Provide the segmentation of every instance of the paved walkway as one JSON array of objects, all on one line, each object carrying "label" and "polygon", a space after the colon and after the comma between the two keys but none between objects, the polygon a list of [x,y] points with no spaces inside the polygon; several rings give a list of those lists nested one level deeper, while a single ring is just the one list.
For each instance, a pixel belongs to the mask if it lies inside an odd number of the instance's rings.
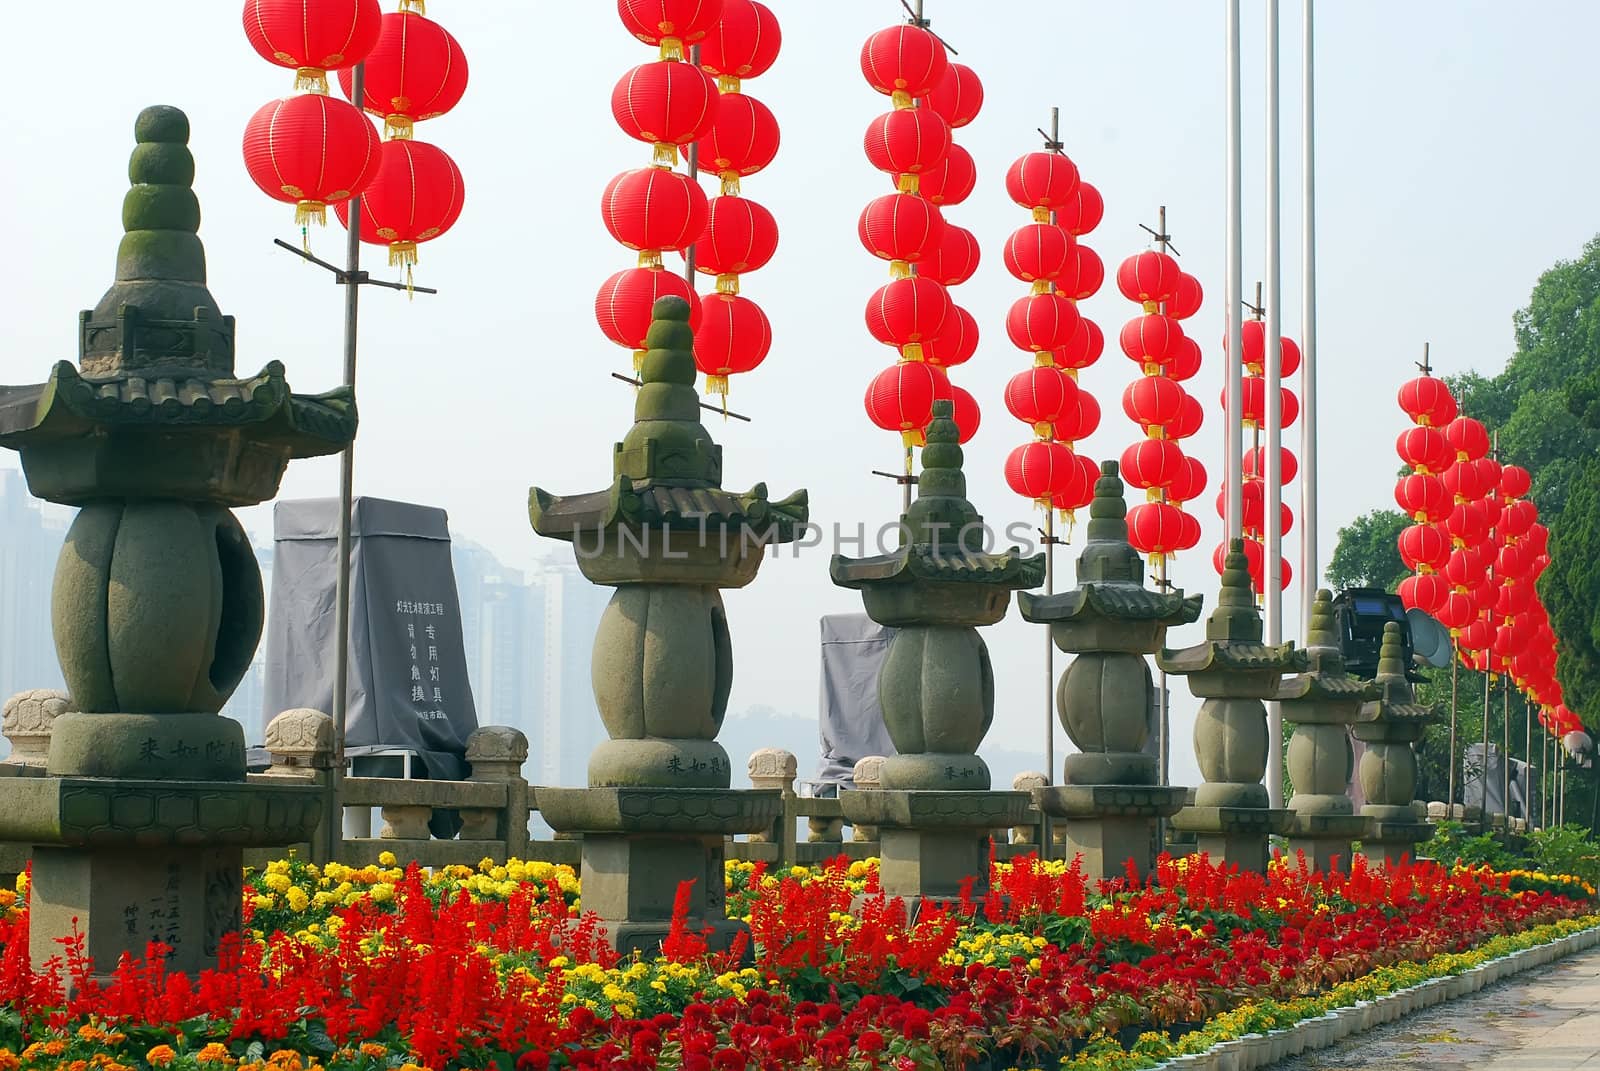
[{"label": "paved walkway", "polygon": [[1436,1006],[1342,1041],[1332,1047],[1274,1064],[1273,1071],[1578,1071],[1600,1071],[1600,947],[1489,985],[1478,993]]}]

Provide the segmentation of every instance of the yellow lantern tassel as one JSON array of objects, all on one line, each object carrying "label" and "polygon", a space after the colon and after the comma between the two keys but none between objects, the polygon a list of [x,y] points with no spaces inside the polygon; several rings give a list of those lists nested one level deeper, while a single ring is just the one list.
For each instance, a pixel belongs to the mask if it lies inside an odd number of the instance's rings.
[{"label": "yellow lantern tassel", "polygon": [[312,67],[302,67],[297,69],[294,87],[297,91],[308,92],[326,96],[329,92],[326,70],[320,68]]},{"label": "yellow lantern tassel", "polygon": [[[1035,366],[1040,367],[1051,367],[1055,366],[1055,360],[1053,354],[1049,351],[1034,351],[1034,358]],[[1073,374],[1075,370],[1067,370],[1069,374]]]},{"label": "yellow lantern tassel", "polygon": [[1152,487],[1146,489],[1146,501],[1149,503],[1156,503],[1163,500],[1164,493],[1161,488]]},{"label": "yellow lantern tassel", "polygon": [[1071,509],[1067,509],[1058,511],[1059,518],[1064,522],[1066,531],[1062,541],[1070,544],[1076,521],[1075,510]]},{"label": "yellow lantern tassel", "polygon": [[305,253],[309,254],[311,251],[309,240],[309,229],[306,225],[301,227],[302,243],[302,248]]},{"label": "yellow lantern tassel", "polygon": [[724,421],[727,417],[727,396],[729,389],[729,376],[724,374],[707,374],[705,386],[703,393],[707,395],[717,394],[721,396],[721,407]]},{"label": "yellow lantern tassel", "polygon": [[642,375],[643,364],[647,353],[645,349],[635,349],[632,353],[632,360],[634,371],[636,375]]},{"label": "yellow lantern tassel", "polygon": [[897,89],[891,93],[891,100],[893,107],[897,110],[902,110],[914,107],[914,99],[906,91]]},{"label": "yellow lantern tassel", "polygon": [[426,15],[426,0],[400,0],[399,5],[399,10],[402,14],[408,12],[422,15]]},{"label": "yellow lantern tassel", "polygon": [[659,57],[661,61],[674,62],[682,61],[684,57],[682,40],[674,36],[667,36],[662,38],[659,49]]},{"label": "yellow lantern tassel", "polygon": [[723,74],[717,77],[718,91],[723,94],[738,94],[741,90],[741,79],[736,76]]},{"label": "yellow lantern tassel", "polygon": [[890,260],[890,274],[892,279],[904,279],[910,277],[911,273],[911,267],[909,262],[901,260]]},{"label": "yellow lantern tassel", "polygon": [[1044,440],[1048,440],[1053,438],[1053,424],[1048,422],[1040,422],[1032,424],[1032,429],[1037,438]]},{"label": "yellow lantern tassel", "polygon": [[414,121],[410,116],[399,114],[390,114],[385,117],[385,137],[389,140],[412,140],[414,132]]},{"label": "yellow lantern tassel", "polygon": [[644,269],[658,270],[663,267],[662,254],[660,250],[641,250],[638,255],[637,266]]},{"label": "yellow lantern tassel", "polygon": [[1036,295],[1046,294],[1052,291],[1054,287],[1051,281],[1043,279],[1037,279],[1032,282],[1031,287],[1031,294]]},{"label": "yellow lantern tassel", "polygon": [[901,430],[903,444],[907,449],[921,447],[925,445],[925,439],[923,431],[919,429]]},{"label": "yellow lantern tassel", "polygon": [[715,287],[716,292],[731,295],[736,295],[740,292],[739,283],[739,275],[735,273],[721,273],[716,276]]},{"label": "yellow lantern tassel", "polygon": [[1163,367],[1161,364],[1153,362],[1145,362],[1142,366],[1143,374],[1148,377],[1156,377],[1162,375]]},{"label": "yellow lantern tassel", "polygon": [[1160,312],[1160,303],[1152,301],[1143,301],[1142,306],[1145,315],[1154,314]]},{"label": "yellow lantern tassel", "polygon": [[915,195],[920,193],[920,180],[917,173],[900,173],[897,178],[897,189],[902,193]]},{"label": "yellow lantern tassel", "polygon": [[908,343],[901,348],[900,355],[903,360],[909,362],[923,362],[925,359],[924,349],[920,343]]},{"label": "yellow lantern tassel", "polygon": [[295,223],[303,228],[312,223],[321,226],[326,226],[326,206],[324,202],[313,200],[302,200],[297,203],[296,208]]},{"label": "yellow lantern tassel", "polygon": [[724,196],[738,196],[740,192],[740,178],[737,171],[722,171],[719,175],[721,182],[721,191]]},{"label": "yellow lantern tassel", "polygon": [[678,148],[674,145],[663,142],[658,142],[653,144],[653,152],[652,161],[653,165],[669,169],[674,168],[679,159]]},{"label": "yellow lantern tassel", "polygon": [[1032,209],[1032,218],[1035,223],[1050,223],[1051,209],[1041,206],[1037,206]]}]

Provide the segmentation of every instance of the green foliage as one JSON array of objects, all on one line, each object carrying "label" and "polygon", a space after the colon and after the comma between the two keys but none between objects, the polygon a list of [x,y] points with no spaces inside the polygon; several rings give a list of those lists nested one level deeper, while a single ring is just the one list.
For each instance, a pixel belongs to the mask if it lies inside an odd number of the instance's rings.
[{"label": "green foliage", "polygon": [[1537,869],[1546,873],[1576,876],[1594,886],[1600,886],[1600,848],[1589,836],[1589,831],[1582,826],[1569,825],[1532,831],[1529,835],[1529,854]]},{"label": "green foliage", "polygon": [[1359,516],[1349,525],[1339,529],[1337,545],[1326,568],[1326,578],[1335,591],[1351,587],[1373,587],[1393,592],[1409,573],[1399,555],[1397,538],[1410,521],[1399,510],[1381,509]]},{"label": "green foliage", "polygon": [[1433,837],[1417,847],[1419,856],[1433,859],[1443,864],[1459,863],[1470,866],[1488,865],[1496,869],[1512,869],[1518,865],[1519,859],[1509,852],[1489,833],[1468,836],[1462,823],[1454,821],[1442,821],[1437,824]]},{"label": "green foliage", "polygon": [[1550,615],[1552,628],[1560,639],[1559,675],[1569,705],[1589,725],[1600,724],[1600,460],[1590,460],[1583,465],[1581,478],[1572,486],[1567,507],[1551,526],[1550,554],[1551,562],[1538,585]]}]

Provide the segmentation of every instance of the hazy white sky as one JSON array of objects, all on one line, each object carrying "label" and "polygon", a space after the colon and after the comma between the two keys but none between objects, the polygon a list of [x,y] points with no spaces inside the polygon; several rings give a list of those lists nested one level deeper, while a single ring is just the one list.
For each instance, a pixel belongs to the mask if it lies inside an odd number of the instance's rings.
[{"label": "hazy white sky", "polygon": [[[597,205],[607,179],[650,158],[609,116],[610,88],[628,67],[654,57],[623,30],[610,0],[433,0],[428,11],[463,42],[473,77],[458,110],[417,130],[452,154],[466,175],[466,209],[453,233],[423,248],[417,279],[442,291],[435,299],[368,290],[363,299],[357,492],[444,506],[454,526],[513,564],[564,548],[537,542],[526,522],[527,487],[588,492],[610,479],[610,447],[631,421],[632,392],[608,377],[629,359],[600,335],[589,310],[599,282],[634,259],[605,235]],[[1324,456],[1321,537],[1325,559],[1339,524],[1390,499],[1397,388],[1428,339],[1440,370],[1498,369],[1511,349],[1510,318],[1542,271],[1597,231],[1591,42],[1600,36],[1600,6],[1581,0],[1510,5],[1482,0],[1324,0],[1318,7],[1319,339]],[[239,322],[241,373],[282,358],[299,392],[332,388],[341,377],[341,296],[325,275],[271,246],[273,236],[293,240],[292,209],[262,196],[244,173],[238,141],[253,110],[290,89],[292,73],[263,63],[245,42],[235,0],[80,0],[11,9],[7,80],[20,90],[0,118],[0,201],[8,212],[7,256],[0,260],[0,383],[36,382],[75,350],[76,315],[110,284],[133,116],[147,103],[177,104],[190,114],[213,294]],[[1181,586],[1215,598],[1210,553],[1221,532],[1211,504],[1221,466],[1220,350],[1223,255],[1223,3],[1219,0],[927,0],[928,16],[984,81],[987,101],[977,122],[956,134],[979,164],[977,193],[947,216],[980,236],[985,257],[976,277],[954,293],[986,332],[977,357],[955,373],[984,407],[984,426],[967,450],[970,497],[994,523],[1029,515],[1001,478],[1004,455],[1028,434],[1000,403],[1005,379],[1028,363],[1004,338],[1004,310],[1024,288],[1003,271],[1003,238],[1028,217],[1004,196],[1002,174],[1059,105],[1067,152],[1106,197],[1106,220],[1088,240],[1110,266],[1146,245],[1143,223],[1164,203],[1184,267],[1203,281],[1208,303],[1189,326],[1206,350],[1205,370],[1189,384],[1208,407],[1207,427],[1189,444],[1214,481],[1198,509],[1206,536],[1174,569]],[[766,480],[776,496],[806,486],[821,525],[891,522],[898,491],[867,471],[895,466],[897,440],[866,421],[860,395],[893,354],[866,335],[860,309],[887,274],[854,237],[860,207],[890,186],[861,153],[862,130],[888,104],[862,81],[856,61],[862,39],[902,15],[894,0],[772,0],[785,40],[776,68],[744,88],[774,108],[784,135],[777,163],[743,188],[777,215],[783,239],[773,264],[743,281],[773,321],[775,348],[761,370],[736,380],[731,404],[756,422],[707,422],[725,449],[730,487]],[[770,562],[754,586],[727,595],[738,658],[733,704],[815,709],[818,615],[859,610],[858,596],[829,585],[825,552]],[[993,742],[1019,748],[1043,735],[1042,636],[1014,615],[987,633],[1000,682]],[[1300,3],[1283,3],[1285,326],[1300,334]],[[1262,272],[1263,6],[1245,3],[1247,285]],[[1112,458],[1137,436],[1118,399],[1138,370],[1113,345],[1081,379],[1106,412],[1088,453]],[[337,462],[299,462],[282,487],[286,498],[336,494]],[[1175,702],[1174,780],[1197,781],[1189,738],[1193,701]],[[1109,285],[1083,308],[1111,337],[1135,309]],[[315,251],[337,259],[343,231],[315,234]],[[258,537],[271,536],[267,508],[243,513]]]}]

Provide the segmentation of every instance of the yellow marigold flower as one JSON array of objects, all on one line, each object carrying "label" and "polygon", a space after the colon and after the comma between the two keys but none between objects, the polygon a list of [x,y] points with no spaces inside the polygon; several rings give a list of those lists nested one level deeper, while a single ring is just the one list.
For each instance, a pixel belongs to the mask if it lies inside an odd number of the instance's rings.
[{"label": "yellow marigold flower", "polygon": [[373,900],[380,903],[391,902],[395,897],[395,885],[386,882],[373,885],[370,895]]},{"label": "yellow marigold flower", "polygon": [[290,909],[296,912],[304,912],[310,904],[310,899],[305,891],[298,886],[292,886],[285,895]]},{"label": "yellow marigold flower", "polygon": [[[170,1065],[176,1057],[176,1051],[170,1046],[163,1044],[154,1047],[147,1052],[145,1059],[153,1067],[164,1067]],[[60,1055],[56,1053],[47,1053],[51,1055]]]},{"label": "yellow marigold flower", "polygon": [[384,867],[391,867],[397,865],[397,858],[391,851],[384,851],[379,854],[377,862]]},{"label": "yellow marigold flower", "polygon": [[219,1064],[227,1066],[235,1065],[236,1061],[230,1054],[225,1045],[217,1042],[210,1042],[196,1056],[196,1061],[201,1064]]},{"label": "yellow marigold flower", "polygon": [[284,893],[291,887],[292,882],[288,875],[282,872],[270,871],[263,877],[262,886],[276,893]]}]

